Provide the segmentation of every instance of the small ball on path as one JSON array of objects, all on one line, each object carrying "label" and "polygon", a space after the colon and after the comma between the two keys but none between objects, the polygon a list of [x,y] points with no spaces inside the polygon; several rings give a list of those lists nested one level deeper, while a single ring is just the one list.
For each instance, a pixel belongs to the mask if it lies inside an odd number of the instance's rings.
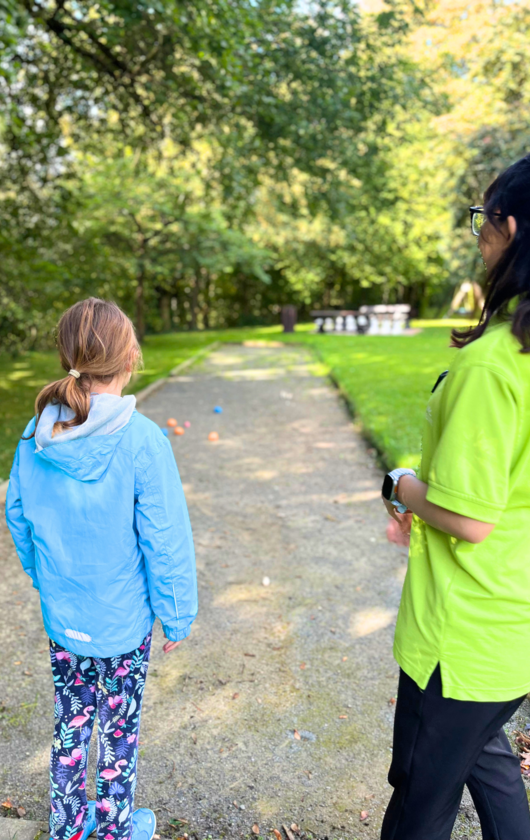
[{"label": "small ball on path", "polygon": [[180,426],[176,426],[174,429],[174,434],[178,436],[184,435],[185,433],[185,429]]},{"label": "small ball on path", "polygon": [[223,412],[223,408],[219,406],[215,406],[213,410],[215,414],[216,413],[219,414]]},{"label": "small ball on path", "polygon": [[213,431],[214,432],[210,432],[208,436],[208,440],[211,442],[215,442],[219,440],[219,435],[217,432]]},{"label": "small ball on path", "polygon": [[176,419],[174,418],[169,418],[167,421],[167,426],[172,427],[177,427],[178,424]]},{"label": "small ball on path", "polygon": [[184,423],[184,427],[186,428],[190,428],[191,424],[190,421],[185,421]]},{"label": "small ball on path", "polygon": [[267,586],[269,586],[271,582],[269,577],[268,576],[264,576],[262,580],[262,585]]}]

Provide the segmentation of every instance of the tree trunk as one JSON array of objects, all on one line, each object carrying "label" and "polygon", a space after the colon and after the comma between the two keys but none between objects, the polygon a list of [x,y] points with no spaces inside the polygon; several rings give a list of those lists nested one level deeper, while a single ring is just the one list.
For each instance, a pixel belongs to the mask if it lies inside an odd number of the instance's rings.
[{"label": "tree trunk", "polygon": [[141,343],[143,341],[145,334],[145,291],[144,287],[145,279],[145,269],[143,260],[140,260],[137,276],[137,283],[135,297],[136,321],[136,331],[138,339]]},{"label": "tree trunk", "polygon": [[197,314],[199,293],[200,289],[199,270],[196,271],[194,278],[193,285],[191,290],[190,305],[190,330],[197,330]]},{"label": "tree trunk", "polygon": [[202,309],[203,325],[205,329],[209,329],[210,325],[210,321],[209,318],[210,314],[211,292],[211,280],[209,275],[205,273],[204,303]]},{"label": "tree trunk", "polygon": [[143,341],[145,334],[145,275],[146,271],[145,264],[145,259],[147,244],[147,240],[141,231],[139,238],[139,246],[137,266],[137,284],[135,294],[135,311],[136,331],[139,342]]},{"label": "tree trunk", "polygon": [[171,329],[171,295],[165,291],[160,294],[159,306],[160,310],[160,316],[162,323],[162,327],[164,331],[169,332]]}]

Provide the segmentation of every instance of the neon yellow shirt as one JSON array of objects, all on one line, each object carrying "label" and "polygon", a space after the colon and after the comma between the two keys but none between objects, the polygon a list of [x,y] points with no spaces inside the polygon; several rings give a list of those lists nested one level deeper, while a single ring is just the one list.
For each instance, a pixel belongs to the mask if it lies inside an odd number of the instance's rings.
[{"label": "neon yellow shirt", "polygon": [[480,545],[464,542],[439,531],[414,516],[408,566],[396,628],[394,654],[401,668],[424,690],[435,667],[440,662],[444,696],[460,700],[487,701],[509,701],[530,691],[530,355],[520,353],[520,344],[511,334],[508,323],[490,327],[481,338],[458,351],[448,374],[429,400],[424,424],[422,461],[419,476],[429,487],[426,499],[444,508],[496,526]]}]

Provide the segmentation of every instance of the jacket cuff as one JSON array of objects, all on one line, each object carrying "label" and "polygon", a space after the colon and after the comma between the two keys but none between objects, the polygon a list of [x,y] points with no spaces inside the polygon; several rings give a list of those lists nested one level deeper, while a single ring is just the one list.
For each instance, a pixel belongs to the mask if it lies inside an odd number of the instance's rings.
[{"label": "jacket cuff", "polygon": [[181,641],[188,637],[191,631],[191,623],[182,629],[173,628],[168,625],[163,625],[163,628],[165,636],[168,641]]}]

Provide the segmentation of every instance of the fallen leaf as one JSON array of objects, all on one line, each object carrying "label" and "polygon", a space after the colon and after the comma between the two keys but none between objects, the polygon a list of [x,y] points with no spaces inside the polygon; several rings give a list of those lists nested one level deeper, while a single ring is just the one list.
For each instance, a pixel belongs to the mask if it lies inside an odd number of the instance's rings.
[{"label": "fallen leaf", "polygon": [[343,656],[342,659],[343,662],[347,661],[348,657],[347,656]]},{"label": "fallen leaf", "polygon": [[256,656],[256,654],[244,652],[244,656],[249,657],[255,658]]},{"label": "fallen leaf", "polygon": [[235,700],[238,698],[239,698],[239,694],[240,693],[236,692],[232,695],[232,699]]},{"label": "fallen leaf", "polygon": [[348,717],[348,715],[339,715],[339,719],[344,720],[342,719],[347,719]]},{"label": "fallen leaf", "polygon": [[301,740],[301,736],[299,732],[295,729],[294,732],[294,739],[299,740]]},{"label": "fallen leaf", "polygon": [[2,803],[2,807],[9,809],[13,808],[13,804],[9,797],[3,802]]},{"label": "fallen leaf", "polygon": [[16,661],[12,664],[16,665],[20,665],[22,664],[21,661]]},{"label": "fallen leaf", "polygon": [[28,676],[32,676],[32,672],[28,671],[23,671],[24,675]]},{"label": "fallen leaf", "polygon": [[276,840],[283,840],[283,839],[280,832],[276,829],[273,829],[273,832],[276,838]]},{"label": "fallen leaf", "polygon": [[256,823],[252,826],[251,830],[253,834],[258,835],[259,835],[260,832],[259,827],[257,823]]},{"label": "fallen leaf", "polygon": [[160,835],[158,834],[154,834],[153,836],[154,840],[160,840]]},{"label": "fallen leaf", "polygon": [[338,520],[336,518],[330,515],[325,515],[324,519],[335,522]]},{"label": "fallen leaf", "polygon": [[334,628],[330,628],[330,632],[332,633],[336,633],[336,629]]},{"label": "fallen leaf", "polygon": [[305,662],[301,662],[299,668],[300,666],[300,669],[304,670],[306,668],[306,664]]},{"label": "fallen leaf", "polygon": [[368,817],[369,816],[369,812],[367,811],[361,811],[360,816],[360,821],[365,821]]},{"label": "fallen leaf", "polygon": [[197,735],[194,733],[192,733],[191,737],[194,744],[198,743],[197,742]]},{"label": "fallen leaf", "polygon": [[26,812],[26,809],[22,806],[21,806],[17,808],[17,813],[19,817],[21,817],[25,816]]},{"label": "fallen leaf", "polygon": [[389,699],[389,705],[395,705],[396,703],[396,698],[393,697]]},{"label": "fallen leaf", "polygon": [[299,827],[296,823],[292,823],[291,825],[291,829],[294,833],[298,833],[300,832],[300,828]]},{"label": "fallen leaf", "polygon": [[295,840],[293,833],[287,825],[283,824],[282,827],[288,839],[289,840]]}]

